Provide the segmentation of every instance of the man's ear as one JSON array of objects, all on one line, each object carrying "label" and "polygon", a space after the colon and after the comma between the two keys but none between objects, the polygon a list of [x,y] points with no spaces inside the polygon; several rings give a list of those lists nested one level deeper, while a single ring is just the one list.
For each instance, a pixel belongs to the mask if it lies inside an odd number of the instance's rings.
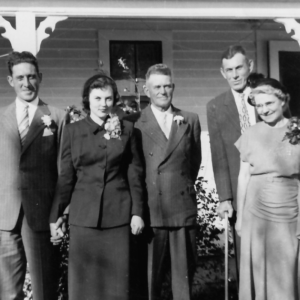
[{"label": "man's ear", "polygon": [[10,85],[10,86],[14,87],[13,79],[12,76],[8,75],[7,78],[7,80]]},{"label": "man's ear", "polygon": [[250,73],[253,71],[254,65],[254,61],[251,59],[250,58],[248,62]]},{"label": "man's ear", "polygon": [[146,94],[148,98],[150,98],[150,94],[146,84],[144,86],[143,84],[143,89],[145,94]]},{"label": "man's ear", "polygon": [[39,75],[39,79],[40,83],[42,82],[43,74],[41,73],[37,74]]},{"label": "man's ear", "polygon": [[222,67],[221,66],[220,71],[221,73],[225,80],[226,78],[227,80],[226,75]]}]

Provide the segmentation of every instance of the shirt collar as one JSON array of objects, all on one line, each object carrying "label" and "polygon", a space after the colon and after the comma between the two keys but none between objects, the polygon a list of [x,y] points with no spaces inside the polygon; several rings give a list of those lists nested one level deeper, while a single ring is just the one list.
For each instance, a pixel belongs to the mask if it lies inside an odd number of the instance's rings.
[{"label": "shirt collar", "polygon": [[39,97],[37,96],[33,101],[29,102],[23,100],[18,97],[16,99],[16,104],[18,107],[23,106],[24,106],[28,105],[30,110],[30,108],[37,108],[39,101]]},{"label": "shirt collar", "polygon": [[251,91],[250,87],[246,87],[242,93],[238,93],[238,92],[232,89],[231,89],[235,99],[240,99],[241,95],[241,94],[245,94],[244,95],[245,102],[247,100],[249,95]]},{"label": "shirt collar", "polygon": [[101,126],[106,122],[104,121],[98,117],[92,114],[90,114],[90,118],[97,124],[100,126]]},{"label": "shirt collar", "polygon": [[172,109],[172,105],[170,105],[170,106],[167,110],[163,112],[159,110],[153,105],[151,103],[151,106],[150,106],[152,110],[152,111],[156,117],[162,117],[166,114],[172,114],[173,110]]}]

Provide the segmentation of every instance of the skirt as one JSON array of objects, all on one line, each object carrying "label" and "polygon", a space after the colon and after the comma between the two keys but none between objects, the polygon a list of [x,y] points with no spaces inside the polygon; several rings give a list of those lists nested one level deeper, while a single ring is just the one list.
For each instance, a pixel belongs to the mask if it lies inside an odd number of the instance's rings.
[{"label": "skirt", "polygon": [[239,299],[246,300],[299,300],[299,295],[298,291],[299,283],[299,242],[296,236],[297,226],[298,206],[297,202],[298,190],[298,183],[296,179],[288,178],[273,178],[265,175],[251,176],[248,187],[246,201],[243,215],[241,237],[241,251],[240,280]]},{"label": "skirt", "polygon": [[70,230],[70,245],[69,254],[68,277],[69,300],[129,300],[129,247],[130,229],[129,225],[106,229],[88,228],[75,226],[71,225]]}]

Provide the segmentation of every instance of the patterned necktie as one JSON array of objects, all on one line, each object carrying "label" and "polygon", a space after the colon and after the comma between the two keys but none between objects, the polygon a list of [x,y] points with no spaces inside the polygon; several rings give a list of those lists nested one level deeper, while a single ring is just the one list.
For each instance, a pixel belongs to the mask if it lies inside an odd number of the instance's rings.
[{"label": "patterned necktie", "polygon": [[241,106],[241,111],[239,115],[241,129],[241,133],[243,134],[245,130],[249,127],[250,127],[250,122],[248,112],[245,101],[244,97],[245,98],[243,93],[240,94]]},{"label": "patterned necktie", "polygon": [[162,124],[161,128],[165,135],[167,139],[169,139],[170,129],[168,128],[167,119],[167,113],[164,113],[163,117]]},{"label": "patterned necktie", "polygon": [[26,105],[22,111],[21,120],[18,127],[19,127],[19,133],[22,146],[24,145],[24,142],[29,129],[29,120],[28,109],[28,105]]}]

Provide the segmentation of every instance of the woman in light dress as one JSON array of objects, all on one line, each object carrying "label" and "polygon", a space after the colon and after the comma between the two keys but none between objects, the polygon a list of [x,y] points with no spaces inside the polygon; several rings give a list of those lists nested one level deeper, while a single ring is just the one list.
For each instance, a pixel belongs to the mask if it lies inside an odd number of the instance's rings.
[{"label": "woman in light dress", "polygon": [[288,103],[289,97],[284,87],[275,79],[262,78],[257,80],[250,96],[249,102],[256,107],[257,112],[262,121],[249,128],[245,132],[235,144],[240,152],[241,162],[238,183],[238,216],[236,226],[237,233],[241,236],[241,252],[239,300],[294,300],[299,299],[298,289],[299,285],[299,227],[298,212],[299,202],[298,198],[300,165],[300,135],[297,137],[300,125],[297,118],[286,119],[283,114]]}]

